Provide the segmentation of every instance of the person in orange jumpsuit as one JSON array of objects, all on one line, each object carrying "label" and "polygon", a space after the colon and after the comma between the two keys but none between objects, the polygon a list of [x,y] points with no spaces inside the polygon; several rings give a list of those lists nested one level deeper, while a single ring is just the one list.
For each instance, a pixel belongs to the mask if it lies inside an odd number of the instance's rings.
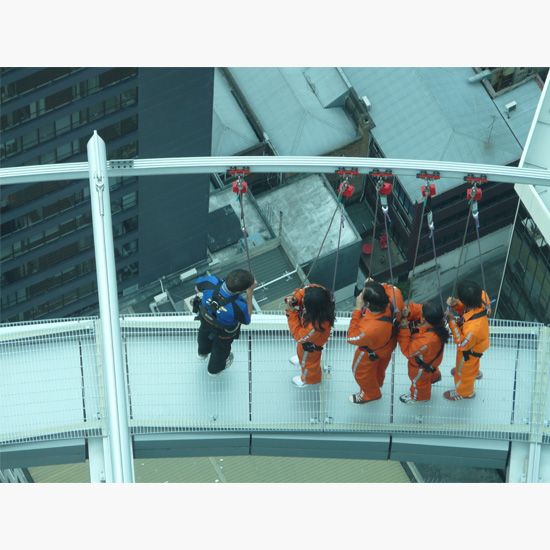
[{"label": "person in orange jumpsuit", "polygon": [[474,384],[476,379],[481,378],[480,365],[480,359],[490,345],[488,315],[490,304],[487,294],[476,281],[464,280],[457,285],[457,291],[458,299],[450,296],[447,301],[448,306],[452,308],[460,315],[460,320],[456,321],[454,315],[448,310],[446,314],[449,326],[454,340],[457,345],[457,351],[455,368],[450,372],[454,377],[455,389],[444,392],[444,398],[453,401],[475,398]]},{"label": "person in orange jumpsuit", "polygon": [[[392,284],[383,282],[381,283],[388,298],[390,305],[391,313],[394,319],[394,323],[396,327],[393,332],[392,338],[390,342],[391,350],[393,352],[397,346],[398,340],[397,336],[398,332],[397,328],[402,317],[401,313],[404,307],[404,300],[400,289]],[[387,363],[385,368],[379,369],[378,378],[379,386],[382,387],[385,378],[385,374],[387,367]],[[370,283],[377,282],[371,278],[367,278],[365,282],[365,289]]]},{"label": "person in orange jumpsuit", "polygon": [[297,344],[297,354],[288,360],[301,368],[301,375],[292,377],[292,381],[296,386],[301,387],[320,383],[322,378],[321,362],[322,350],[330,335],[335,319],[335,304],[331,293],[321,285],[312,284],[295,291],[292,295],[285,298],[286,307],[285,311],[290,331]]},{"label": "person in orange jumpsuit", "polygon": [[379,283],[372,281],[368,281],[364,289],[356,298],[356,305],[349,325],[347,343],[357,346],[352,365],[352,370],[360,391],[348,397],[351,402],[357,404],[363,404],[380,399],[382,395],[381,390],[385,375],[385,371],[390,360],[392,352],[395,346],[394,342],[397,337],[394,333],[394,309],[389,299],[385,288]]},{"label": "person in orange jumpsuit", "polygon": [[410,392],[400,396],[400,401],[406,404],[415,404],[419,402],[431,400],[431,385],[441,380],[441,374],[438,368],[442,361],[444,347],[449,338],[449,333],[445,325],[444,314],[440,306],[434,302],[423,304],[410,303],[403,311],[403,318],[400,324],[398,339],[401,351],[408,359],[408,374],[411,381]]}]

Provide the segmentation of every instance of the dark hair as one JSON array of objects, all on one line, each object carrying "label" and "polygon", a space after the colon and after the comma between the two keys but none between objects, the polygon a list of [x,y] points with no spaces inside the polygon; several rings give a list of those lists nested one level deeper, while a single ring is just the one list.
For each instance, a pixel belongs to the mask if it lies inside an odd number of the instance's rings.
[{"label": "dark hair", "polygon": [[369,309],[375,312],[383,312],[389,304],[389,300],[384,288],[380,283],[373,281],[369,281],[365,286],[363,293],[363,300],[368,303]]},{"label": "dark hair", "polygon": [[422,305],[422,314],[424,318],[433,328],[435,333],[440,339],[442,344],[447,344],[449,337],[449,333],[445,325],[443,313],[440,304],[433,302],[428,302]]},{"label": "dark hair", "polygon": [[303,303],[305,308],[304,317],[305,323],[310,322],[316,331],[323,331],[322,324],[327,320],[332,327],[335,321],[335,304],[331,294],[326,288],[319,286],[310,286],[305,289]]},{"label": "dark hair", "polygon": [[473,308],[482,307],[482,288],[476,281],[470,280],[461,280],[457,286],[457,295],[459,299],[466,307]]},{"label": "dark hair", "polygon": [[254,282],[254,276],[248,271],[241,269],[237,269],[232,271],[227,275],[226,280],[226,285],[229,291],[234,293],[241,292],[249,288]]}]

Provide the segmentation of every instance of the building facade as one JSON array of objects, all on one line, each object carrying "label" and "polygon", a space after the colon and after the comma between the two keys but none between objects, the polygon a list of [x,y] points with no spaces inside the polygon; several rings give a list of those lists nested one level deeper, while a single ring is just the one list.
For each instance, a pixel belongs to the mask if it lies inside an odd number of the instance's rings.
[{"label": "building facade", "polygon": [[[213,88],[213,68],[4,68],[1,73],[0,164],[4,167],[86,161],[86,144],[95,129],[106,143],[108,160],[163,156],[209,156],[211,151]],[[97,304],[95,267],[88,180],[77,180],[0,187],[0,225],[1,321],[17,321],[73,315],[93,311]],[[208,210],[209,181],[207,176],[180,176],[177,181],[169,176],[150,178],[115,178],[110,181],[118,286],[121,295],[126,295],[155,279],[203,260],[206,256],[206,222]]]}]

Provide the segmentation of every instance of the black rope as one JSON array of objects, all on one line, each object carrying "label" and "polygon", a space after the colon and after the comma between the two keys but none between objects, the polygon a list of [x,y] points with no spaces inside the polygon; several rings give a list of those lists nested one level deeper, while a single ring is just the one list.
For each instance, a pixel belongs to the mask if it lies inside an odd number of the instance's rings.
[{"label": "black rope", "polygon": [[[246,229],[244,210],[243,203],[243,192],[239,189],[238,195],[240,206],[240,211],[241,227],[243,235],[244,240],[248,266],[249,271],[252,273],[251,263],[250,259],[248,241],[248,233]],[[240,186],[240,181],[239,184]]]},{"label": "black rope", "polygon": [[[478,249],[478,253],[481,270],[483,290],[488,293],[486,282],[483,262],[482,257],[481,246],[480,242],[479,221],[479,212],[475,220],[475,226],[477,239]],[[490,308],[490,303],[489,306]]]},{"label": "black rope", "polygon": [[344,185],[342,185],[338,193],[337,198],[337,205],[334,211],[330,221],[329,225],[322,241],[316,257],[306,274],[306,278],[309,282],[309,277],[313,270],[320,256],[322,250],[331,228],[335,217],[338,210],[340,206],[340,201],[342,194],[344,190]]},{"label": "black rope", "polygon": [[468,230],[470,218],[470,213],[471,215],[473,205],[473,201],[471,199],[465,228],[462,243],[456,273],[456,275],[451,294],[454,298],[455,294],[458,281],[459,271],[461,264],[464,248]]},{"label": "black rope", "polygon": [[442,308],[443,312],[445,309],[444,301],[442,295],[441,279],[440,276],[439,267],[437,261],[436,247],[435,243],[434,230],[430,230],[430,236],[432,244],[435,265],[438,283],[438,288],[439,296]]},{"label": "black rope", "polygon": [[341,239],[342,230],[344,225],[344,209],[343,204],[340,204],[341,209],[340,224],[339,230],[337,247],[336,254],[334,271],[331,291],[334,295],[335,289],[336,279],[338,264]]},{"label": "black rope", "polygon": [[378,188],[376,188],[376,195],[375,208],[374,217],[373,230],[371,242],[371,253],[369,261],[368,270],[368,277],[372,277],[372,263],[374,255],[374,248],[375,236],[377,221],[377,214],[378,210],[379,198]]},{"label": "black rope", "polygon": [[416,265],[420,239],[422,231],[423,221],[426,204],[428,199],[426,197],[423,203],[421,212],[420,221],[416,245],[412,271],[407,299],[407,305],[410,301],[410,296],[411,298],[413,284]]},{"label": "black rope", "polygon": [[387,219],[389,218],[388,211],[383,210],[385,231],[387,238],[388,238],[387,249],[388,260],[390,273],[390,283],[392,287],[393,298],[393,302],[394,310],[398,309],[397,308],[396,300],[395,289],[393,278],[393,273],[391,257],[390,245],[390,241],[388,231]]}]

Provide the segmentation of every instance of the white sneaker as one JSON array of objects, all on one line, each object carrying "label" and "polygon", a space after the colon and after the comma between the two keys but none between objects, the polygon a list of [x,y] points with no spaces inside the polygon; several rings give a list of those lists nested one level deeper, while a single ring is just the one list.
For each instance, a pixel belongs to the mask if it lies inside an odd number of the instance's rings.
[{"label": "white sneaker", "polygon": [[288,361],[293,365],[299,367],[300,365],[300,363],[298,355],[295,355],[288,359]]},{"label": "white sneaker", "polygon": [[301,376],[296,376],[292,378],[292,383],[298,387],[300,387],[301,388],[306,386],[307,384],[302,381]]},{"label": "white sneaker", "polygon": [[201,355],[202,354],[197,354],[197,358],[200,360],[204,361],[208,359],[209,354]]},{"label": "white sneaker", "polygon": [[429,400],[416,400],[412,398],[410,394],[404,394],[399,397],[399,398],[401,402],[405,404],[412,405],[419,403],[423,403]]}]

